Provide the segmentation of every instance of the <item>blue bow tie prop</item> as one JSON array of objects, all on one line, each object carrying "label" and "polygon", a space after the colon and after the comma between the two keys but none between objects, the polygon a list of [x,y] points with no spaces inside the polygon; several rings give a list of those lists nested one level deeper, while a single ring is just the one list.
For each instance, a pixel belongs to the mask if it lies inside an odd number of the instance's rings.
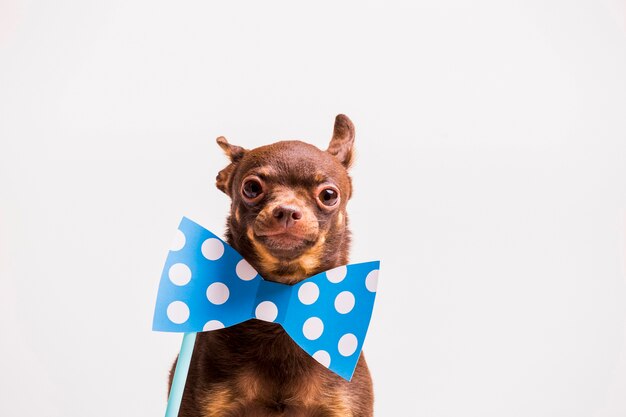
[{"label": "blue bow tie prop", "polygon": [[378,261],[341,266],[316,275],[294,285],[287,285],[264,280],[239,253],[211,232],[187,218],[183,218],[162,272],[154,315],[153,330],[171,332],[197,332],[214,330],[235,325],[253,318],[281,324],[290,337],[305,351],[320,363],[347,380],[351,379],[359,357],[368,328],[375,299],[379,265]]}]

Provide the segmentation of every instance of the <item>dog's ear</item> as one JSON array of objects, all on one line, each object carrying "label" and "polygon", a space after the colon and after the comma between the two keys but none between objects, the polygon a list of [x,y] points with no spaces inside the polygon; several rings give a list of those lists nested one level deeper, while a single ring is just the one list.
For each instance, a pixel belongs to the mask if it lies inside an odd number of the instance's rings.
[{"label": "dog's ear", "polygon": [[229,144],[225,137],[220,136],[216,140],[217,144],[221,147],[224,152],[229,158],[231,162],[228,166],[219,172],[216,178],[216,185],[218,189],[230,196],[230,183],[234,170],[247,151],[243,148],[239,146]]},{"label": "dog's ear", "polygon": [[225,137],[221,136],[216,139],[217,144],[221,147],[224,152],[229,158],[232,163],[237,163],[245,155],[246,151],[245,149],[241,147],[236,145],[232,145],[227,141]]},{"label": "dog's ear", "polygon": [[326,151],[333,155],[347,168],[349,168],[352,162],[353,156],[353,147],[355,136],[355,129],[353,124],[349,118],[342,114],[336,116],[334,127],[333,135],[328,148]]}]

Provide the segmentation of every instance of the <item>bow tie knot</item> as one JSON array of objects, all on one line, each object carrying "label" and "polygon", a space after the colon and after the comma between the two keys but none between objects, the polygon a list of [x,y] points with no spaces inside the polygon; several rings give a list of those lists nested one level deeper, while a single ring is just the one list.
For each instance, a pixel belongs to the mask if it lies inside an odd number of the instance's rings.
[{"label": "bow tie knot", "polygon": [[187,332],[210,331],[232,326],[253,318],[280,324],[297,344],[319,362],[346,379],[350,380],[356,365],[369,324],[375,298],[379,265],[378,261],[341,266],[319,274],[293,285],[288,285],[264,280],[242,256],[211,232],[187,218],[183,218],[165,264],[160,283],[153,323],[153,330],[173,332]]}]

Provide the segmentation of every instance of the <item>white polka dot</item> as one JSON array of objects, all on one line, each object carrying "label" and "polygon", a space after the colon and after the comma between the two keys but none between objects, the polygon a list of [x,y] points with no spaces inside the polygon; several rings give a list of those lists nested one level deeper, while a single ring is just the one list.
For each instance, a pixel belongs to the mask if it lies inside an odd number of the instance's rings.
[{"label": "white polka dot", "polygon": [[245,259],[241,259],[238,263],[236,267],[236,273],[239,278],[245,281],[249,281],[253,279],[257,276],[257,272]]},{"label": "white polka dot", "polygon": [[327,352],[323,350],[319,350],[313,354],[313,358],[319,362],[319,363],[328,368],[330,366],[331,358],[328,352]]},{"label": "white polka dot", "polygon": [[334,283],[338,283],[342,281],[345,277],[347,273],[347,268],[344,264],[344,266],[337,267],[326,272],[327,277],[330,282]]},{"label": "white polka dot", "polygon": [[299,288],[298,293],[298,297],[301,302],[306,305],[310,305],[316,302],[319,296],[319,287],[315,283],[311,282],[306,282]]},{"label": "white polka dot", "polygon": [[170,250],[173,251],[177,251],[181,250],[184,246],[186,242],[186,239],[184,234],[181,230],[177,230],[174,238],[170,246]]},{"label": "white polka dot", "polygon": [[367,276],[365,282],[366,288],[371,292],[376,292],[377,288],[378,280],[378,276],[379,270],[378,269],[371,271]]},{"label": "white polka dot", "polygon": [[223,323],[217,320],[210,320],[204,325],[203,330],[204,331],[210,331],[220,329],[225,327]]},{"label": "white polka dot", "polygon": [[188,306],[184,302],[180,301],[171,302],[167,308],[167,315],[170,320],[171,321],[176,324],[181,324],[187,321],[189,317],[190,313]]},{"label": "white polka dot", "polygon": [[343,356],[347,357],[352,355],[356,351],[358,344],[358,340],[354,334],[348,333],[341,337],[339,341],[338,346],[339,353]]},{"label": "white polka dot", "polygon": [[303,333],[306,338],[310,340],[315,340],[319,338],[322,334],[324,329],[324,325],[321,319],[317,317],[311,317],[304,322],[303,329]]},{"label": "white polka dot", "polygon": [[228,300],[229,296],[229,288],[224,284],[220,282],[216,282],[208,286],[206,293],[208,299],[212,304],[219,305],[224,304]]},{"label": "white polka dot", "polygon": [[342,291],[344,292],[339,293],[335,299],[334,306],[338,313],[342,314],[346,314],[350,312],[354,308],[355,302],[355,297],[351,292],[347,291]]},{"label": "white polka dot", "polygon": [[186,264],[182,263],[176,263],[171,266],[168,272],[169,280],[174,284],[178,286],[183,286],[187,284],[191,280],[192,274],[190,268]]},{"label": "white polka dot", "polygon": [[255,311],[255,317],[258,319],[270,322],[273,322],[276,318],[278,314],[278,308],[273,302],[269,301],[262,301],[257,307]]},{"label": "white polka dot", "polygon": [[209,260],[215,260],[220,259],[224,252],[224,245],[219,239],[215,238],[209,238],[203,242],[201,247],[201,251],[204,257]]}]

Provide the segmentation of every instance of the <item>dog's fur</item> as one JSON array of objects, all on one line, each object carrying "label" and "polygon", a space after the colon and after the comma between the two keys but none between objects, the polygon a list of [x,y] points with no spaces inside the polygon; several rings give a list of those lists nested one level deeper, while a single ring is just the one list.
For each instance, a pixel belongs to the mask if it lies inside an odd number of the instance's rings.
[{"label": "dog's fur", "polygon": [[[346,204],[352,193],[352,184],[347,171],[352,161],[354,134],[353,124],[345,115],[337,115],[333,136],[326,152],[300,141],[284,141],[250,150],[230,144],[222,136],[216,140],[230,159],[230,164],[218,173],[216,185],[233,200],[226,233],[228,243],[241,253],[265,279],[292,285],[315,274],[347,263],[350,240]],[[352,382],[347,382],[318,363],[295,344],[280,325],[254,319],[232,327],[198,334],[186,384],[179,417],[287,416],[300,417],[369,417],[373,415],[373,395],[371,378],[365,361],[361,355]],[[328,207],[317,197],[329,187],[339,193],[335,205]],[[245,188],[253,191],[261,189],[263,193],[251,199]]]}]

